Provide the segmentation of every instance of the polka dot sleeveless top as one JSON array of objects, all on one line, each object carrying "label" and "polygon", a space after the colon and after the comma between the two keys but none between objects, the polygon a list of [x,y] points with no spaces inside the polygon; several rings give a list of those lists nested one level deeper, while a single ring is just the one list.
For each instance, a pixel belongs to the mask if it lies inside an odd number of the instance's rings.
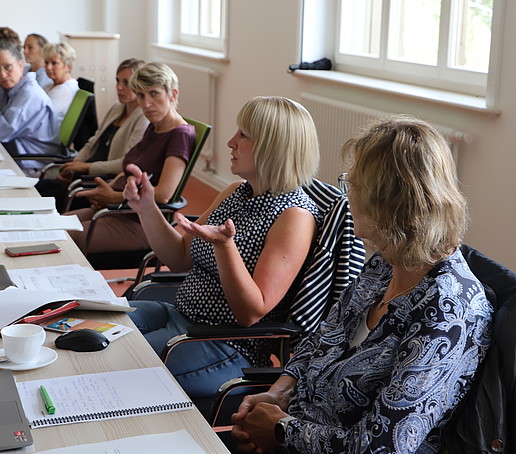
[{"label": "polka dot sleeveless top", "polygon": [[[210,214],[207,221],[208,225],[222,225],[229,217],[233,220],[236,230],[234,242],[250,274],[253,273],[264,244],[267,233],[277,218],[287,209],[293,207],[303,208],[311,212],[319,224],[319,214],[317,206],[301,188],[286,194],[273,195],[269,191],[252,198],[252,188],[249,183],[244,182]],[[227,303],[220,282],[213,247],[210,243],[194,238],[191,244],[191,254],[193,262],[192,270],[184,281],[177,293],[176,304],[178,311],[195,321],[202,324],[214,325],[223,324],[238,324]],[[228,342],[256,366],[267,366],[270,362],[270,345],[254,340]],[[288,303],[285,299],[259,322],[284,320],[288,312]]]}]

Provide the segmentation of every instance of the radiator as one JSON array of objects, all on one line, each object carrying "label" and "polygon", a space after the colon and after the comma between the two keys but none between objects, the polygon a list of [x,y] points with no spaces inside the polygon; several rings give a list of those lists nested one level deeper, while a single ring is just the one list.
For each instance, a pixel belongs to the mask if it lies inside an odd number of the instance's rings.
[{"label": "radiator", "polygon": [[[393,113],[385,112],[306,93],[301,93],[301,102],[312,115],[318,132],[321,154],[321,163],[318,178],[330,184],[336,184],[337,175],[344,171],[341,150],[344,143],[364,130],[373,121],[391,116]],[[470,134],[441,125],[432,124],[449,142],[456,164],[458,160],[460,145],[470,141]]]},{"label": "radiator", "polygon": [[[161,61],[171,67],[179,78],[179,99],[178,110],[181,115],[213,125],[215,112],[215,82],[216,72],[210,68],[202,66],[181,62]],[[214,130],[212,129],[210,135],[201,152],[200,159],[205,161],[205,165],[209,168],[209,164],[214,155],[213,147],[214,139]]]}]

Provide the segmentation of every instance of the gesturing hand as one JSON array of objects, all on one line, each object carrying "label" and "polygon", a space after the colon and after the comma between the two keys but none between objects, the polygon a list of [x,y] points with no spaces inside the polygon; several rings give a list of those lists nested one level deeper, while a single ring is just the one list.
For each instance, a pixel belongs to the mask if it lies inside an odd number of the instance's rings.
[{"label": "gesturing hand", "polygon": [[236,232],[233,221],[229,219],[222,225],[217,226],[207,225],[200,225],[190,221],[185,217],[179,213],[178,213],[176,218],[178,222],[178,224],[184,231],[205,241],[213,244],[214,246],[223,247],[230,244],[232,239]]}]

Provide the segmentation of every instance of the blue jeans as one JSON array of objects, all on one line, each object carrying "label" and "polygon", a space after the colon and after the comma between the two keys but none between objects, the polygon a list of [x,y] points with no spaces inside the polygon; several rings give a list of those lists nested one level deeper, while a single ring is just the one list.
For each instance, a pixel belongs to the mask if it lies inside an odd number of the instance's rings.
[{"label": "blue jeans", "polygon": [[[237,351],[223,341],[200,341],[181,344],[172,350],[166,365],[182,387],[192,399],[204,397],[212,397],[223,383],[228,380],[242,375],[241,368],[252,367],[250,362]],[[167,341],[176,335],[186,333],[186,327],[197,324],[177,311],[174,304],[155,301],[130,301],[130,305],[138,309],[133,312],[128,312],[129,316],[159,356]]]}]

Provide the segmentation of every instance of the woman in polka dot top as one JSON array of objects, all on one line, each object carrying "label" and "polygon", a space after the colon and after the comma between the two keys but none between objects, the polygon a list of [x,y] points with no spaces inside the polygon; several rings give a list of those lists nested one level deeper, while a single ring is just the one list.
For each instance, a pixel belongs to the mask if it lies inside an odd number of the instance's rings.
[{"label": "woman in polka dot top", "polygon": [[[181,230],[177,230],[168,223],[154,202],[153,189],[146,175],[136,166],[127,166],[133,176],[129,178],[124,193],[130,205],[138,214],[150,245],[162,261],[175,272],[190,271],[177,293],[174,303],[150,301],[134,301],[130,304],[139,309],[129,315],[159,355],[170,337],[186,332],[186,326],[198,324],[208,325],[229,324],[248,326],[261,322],[283,320],[288,312],[289,294],[317,236],[319,219],[318,208],[301,187],[309,182],[318,169],[319,151],[316,129],[309,112],[298,103],[284,97],[255,97],[246,102],[237,116],[237,133],[227,142],[231,152],[231,172],[244,180],[232,184],[222,191],[209,208],[194,224],[178,213],[177,218]],[[191,398],[212,396],[224,381],[238,375],[242,367],[263,366],[269,365],[272,346],[262,341],[243,340],[187,343],[174,348],[167,365]]]}]

